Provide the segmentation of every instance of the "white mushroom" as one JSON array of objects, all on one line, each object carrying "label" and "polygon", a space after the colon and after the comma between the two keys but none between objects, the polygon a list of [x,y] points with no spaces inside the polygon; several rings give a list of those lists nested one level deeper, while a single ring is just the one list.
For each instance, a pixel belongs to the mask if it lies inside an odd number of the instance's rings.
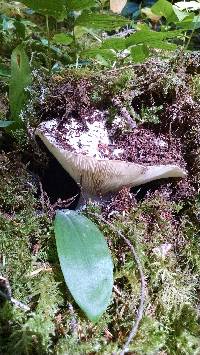
[{"label": "white mushroom", "polygon": [[[82,153],[65,148],[57,139],[55,134],[56,128],[56,122],[52,120],[41,124],[36,130],[36,135],[38,135],[48,149],[54,156],[62,166],[71,176],[75,180],[77,184],[80,184],[84,192],[89,195],[104,195],[110,192],[115,192],[124,187],[131,187],[146,183],[157,179],[173,177],[185,177],[186,173],[183,169],[175,165],[145,166],[121,160],[116,160],[100,159],[96,152],[93,157]],[[69,144],[69,137],[66,136],[66,143]]]}]

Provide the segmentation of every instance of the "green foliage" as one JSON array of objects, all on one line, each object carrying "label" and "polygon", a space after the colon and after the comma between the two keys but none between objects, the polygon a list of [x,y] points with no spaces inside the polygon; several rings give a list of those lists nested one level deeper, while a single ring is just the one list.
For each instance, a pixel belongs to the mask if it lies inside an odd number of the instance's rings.
[{"label": "green foliage", "polygon": [[81,11],[81,10],[89,8],[94,7],[97,5],[97,1],[93,0],[81,0],[83,1],[75,0],[67,0],[66,3],[66,7],[68,11]]},{"label": "green foliage", "polygon": [[59,34],[55,34],[52,40],[54,40],[52,41],[58,44],[64,45],[68,45],[72,43],[73,41],[73,37],[71,35],[67,35],[64,33],[57,33]]},{"label": "green foliage", "polygon": [[162,105],[158,107],[153,106],[151,107],[144,107],[144,104],[141,109],[140,118],[138,118],[140,123],[149,122],[150,124],[150,122],[155,124],[159,123],[159,115],[158,115],[160,111],[161,111],[163,107]]},{"label": "green foliage", "polygon": [[66,210],[67,211],[57,212],[55,220],[55,231],[58,254],[63,274],[67,285],[70,291],[77,303],[91,321],[97,322],[109,304],[112,292],[113,280],[112,270],[113,268],[109,250],[103,236],[94,224],[90,220],[85,217],[80,215],[74,211]]},{"label": "green foliage", "polygon": [[90,58],[90,59],[94,58],[96,62],[105,66],[110,66],[111,63],[116,59],[116,55],[111,49],[95,48],[93,49],[86,50],[82,52],[81,53],[81,57],[84,58]]},{"label": "green foliage", "polygon": [[31,73],[28,58],[22,46],[21,45],[13,50],[11,58],[11,76],[9,88],[9,92],[10,114],[11,119],[16,123],[15,127],[19,127],[22,124],[20,116],[21,111],[24,105],[26,100],[26,96],[25,89],[31,82]]},{"label": "green foliage", "polygon": [[177,30],[173,31],[160,32],[150,31],[150,29],[145,27],[139,31],[129,36],[126,40],[126,45],[129,46],[141,43],[153,44],[159,42],[159,43],[164,40],[175,37],[175,38],[180,35],[181,35],[181,31]]},{"label": "green foliage", "polygon": [[126,49],[126,41],[122,38],[110,38],[105,40],[104,40],[102,44],[101,48],[106,49],[122,50]]},{"label": "green foliage", "polygon": [[126,25],[130,23],[130,21],[122,17],[116,15],[102,14],[96,14],[84,12],[77,18],[75,22],[75,26],[83,26],[89,28],[97,29],[101,30],[110,31],[119,28]]},{"label": "green foliage", "polygon": [[[54,1],[39,1],[25,0],[20,3],[3,3],[2,10],[5,15],[2,15],[2,40],[6,47],[6,51],[11,51],[16,45],[16,40],[19,45],[22,41],[24,47],[31,58],[31,63],[33,68],[40,66],[44,67],[48,66],[49,71],[59,71],[71,65],[91,65],[97,63],[103,66],[108,66],[126,64],[143,61],[154,54],[154,49],[157,49],[157,55],[163,51],[174,51],[177,47],[177,36],[179,45],[184,44],[187,35],[185,31],[198,28],[200,21],[194,12],[186,13],[166,0],[160,0],[155,3],[151,9],[151,13],[155,13],[159,16],[164,16],[167,20],[167,25],[163,24],[159,30],[152,30],[151,24],[144,24],[139,23],[135,25],[136,32],[127,37],[123,36],[117,37],[109,33],[109,38],[105,40],[102,36],[102,31],[124,31],[123,27],[128,25],[131,30],[132,24],[127,18],[109,13],[105,11],[107,5],[102,2],[88,0],[82,1],[73,0],[69,2],[64,0]],[[6,72],[3,68],[2,75],[9,76],[9,67]],[[28,6],[33,12],[29,13],[24,5]],[[132,47],[139,44],[141,45],[133,48]],[[38,13],[44,16],[38,16],[37,13]],[[178,32],[175,28],[179,28]]]},{"label": "green foliage", "polygon": [[52,16],[59,20],[62,19],[64,19],[65,13],[65,1],[63,0],[55,0],[57,1],[51,0],[22,0],[21,2],[24,4],[28,7],[40,13],[45,15]]},{"label": "green foliage", "polygon": [[147,58],[149,57],[149,51],[147,46],[143,44],[144,45],[140,45],[134,46],[131,48],[131,56],[134,62],[142,62]]},{"label": "green foliage", "polygon": [[[10,157],[1,156],[0,172],[2,178],[0,184],[0,203],[1,207],[0,230],[0,273],[9,279],[14,296],[31,307],[31,312],[27,314],[7,303],[0,306],[0,353],[34,354],[49,353],[61,354],[100,353],[105,354],[114,352],[119,352],[126,339],[137,311],[140,294],[140,282],[132,255],[115,233],[106,225],[100,223],[99,227],[108,238],[115,266],[115,284],[112,303],[98,323],[94,325],[82,316],[64,285],[57,256],[52,221],[34,196],[35,189],[30,175],[14,152]],[[113,225],[135,244],[143,264],[146,280],[146,305],[144,317],[136,337],[129,350],[138,355],[161,353],[172,354],[199,354],[199,337],[200,331],[196,306],[196,298],[198,290],[197,276],[199,272],[200,259],[198,238],[199,226],[195,218],[198,207],[192,213],[191,208],[186,210],[164,198],[153,196],[133,207],[123,215],[112,216]],[[162,243],[171,243],[172,247],[163,255]],[[180,225],[176,230],[175,216],[179,212]],[[127,81],[123,75],[121,81],[115,83],[120,86]],[[182,247],[184,235],[187,241],[186,246]],[[101,213],[100,209],[95,208],[95,213]],[[172,217],[166,220],[165,215]],[[176,239],[176,250],[173,244]]]},{"label": "green foliage", "polygon": [[166,18],[167,22],[175,22],[177,18],[176,17],[173,6],[169,1],[165,0],[159,0],[151,7],[151,11],[157,15],[159,15]]},{"label": "green foliage", "polygon": [[0,120],[0,128],[4,128],[8,127],[13,124],[14,121],[12,121]]},{"label": "green foliage", "polygon": [[[71,110],[79,104],[78,94],[98,105],[102,103],[106,106],[108,101],[114,117],[120,113],[110,103],[110,96],[116,95],[123,100],[124,107],[128,108],[136,97],[139,105],[138,123],[153,124],[163,121],[168,125],[168,117],[162,117],[164,110],[177,96],[185,92],[186,84],[190,83],[193,100],[199,101],[200,94],[199,75],[185,77],[183,71],[179,72],[179,67],[186,68],[187,73],[192,70],[174,56],[171,72],[169,58],[162,62],[156,59],[157,66],[136,66],[135,72],[128,67],[130,63],[141,61],[156,52],[156,56],[168,50],[174,50],[178,44],[185,45],[189,31],[199,27],[199,16],[194,12],[189,13],[173,7],[176,19],[171,14],[171,5],[165,1],[159,1],[153,10],[164,17],[161,27],[154,31],[152,24],[135,24],[136,32],[125,38],[115,37],[116,33],[101,34],[108,28],[117,29],[123,18],[115,16],[115,23],[108,24],[108,14],[100,8],[97,2],[73,0],[58,8],[59,2],[26,2],[34,11],[28,11],[21,3],[5,2],[0,19],[1,59],[0,73],[2,85],[6,86],[11,75],[14,109],[21,125],[20,111],[25,101],[24,88],[30,83],[19,71],[19,66],[10,72],[10,56],[14,48],[24,48],[24,55],[28,77],[30,73],[28,67],[29,59],[35,76],[40,80],[40,92],[37,85],[28,89],[31,94],[29,105],[23,116],[29,111],[32,115],[29,121],[35,127],[41,118],[37,111],[31,111],[34,100],[43,104],[49,89],[39,67],[46,74],[46,68],[62,70],[70,67],[71,77],[75,75],[71,67],[92,66],[98,62],[102,66],[113,66],[114,78],[110,79],[110,72],[99,71],[104,79],[103,85],[95,66],[95,83],[87,97],[84,90],[90,75],[86,70],[78,74],[73,86],[68,79],[69,91],[76,87],[76,97],[69,100]],[[108,238],[115,266],[115,283],[112,302],[98,323],[94,325],[83,316],[66,288],[59,265],[52,222],[52,211],[54,207],[38,196],[40,190],[35,187],[34,177],[21,162],[17,152],[0,155],[0,274],[8,278],[11,286],[13,297],[17,298],[30,306],[31,312],[27,313],[0,299],[0,354],[83,354],[90,353],[108,354],[120,352],[137,313],[140,296],[140,280],[131,253],[107,225],[100,223],[99,227]],[[156,354],[179,355],[200,354],[200,333],[198,307],[200,260],[199,225],[199,202],[193,200],[175,204],[169,198],[159,194],[160,189],[157,193],[121,212],[116,211],[111,216],[113,225],[132,241],[139,253],[146,277],[146,306],[142,323],[129,351],[137,355]],[[26,150],[20,149],[22,157],[26,163],[33,159],[35,163],[38,159],[38,152],[26,145]],[[13,135],[16,139],[27,138],[22,130],[17,129]],[[89,14],[90,25],[75,25]],[[105,28],[98,23],[100,16],[106,15]],[[117,75],[119,67],[123,63],[129,68]],[[181,111],[181,120],[192,118]],[[198,126],[191,123],[192,133],[198,131]],[[52,86],[62,79],[56,74]],[[11,65],[18,63],[17,51]],[[21,93],[18,100],[14,97],[18,88]],[[1,121],[0,126],[6,126],[10,121]],[[94,25],[90,15],[94,15]],[[185,100],[188,110],[189,100]],[[173,121],[172,125],[181,125]],[[9,149],[9,140],[5,147]],[[80,60],[84,55],[87,60]],[[93,9],[89,13],[84,10]]]},{"label": "green foliage", "polygon": [[162,328],[163,325],[149,316],[145,316],[143,319],[140,329],[138,333],[137,339],[134,344],[131,345],[130,349],[133,351],[138,355],[146,355],[146,354],[150,355],[159,354],[159,349],[160,351],[163,347],[165,343],[166,339],[166,335]]},{"label": "green foliage", "polygon": [[9,79],[10,75],[10,71],[7,66],[6,66],[2,64],[0,64],[0,76],[4,77],[8,77]]}]

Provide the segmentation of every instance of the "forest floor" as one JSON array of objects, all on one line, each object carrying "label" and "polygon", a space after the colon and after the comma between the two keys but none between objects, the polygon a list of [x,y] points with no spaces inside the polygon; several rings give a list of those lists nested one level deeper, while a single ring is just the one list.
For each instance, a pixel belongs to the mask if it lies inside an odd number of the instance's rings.
[{"label": "forest floor", "polygon": [[[114,263],[114,286],[111,304],[99,322],[94,325],[83,316],[65,286],[60,268],[56,249],[53,222],[56,209],[68,207],[68,199],[80,193],[80,189],[39,141],[34,138],[34,130],[40,122],[54,118],[79,117],[83,120],[97,110],[104,111],[112,124],[116,117],[123,122],[130,118],[134,126],[128,128],[127,159],[145,165],[176,164],[188,171],[185,179],[166,179],[120,191],[107,205],[97,205],[89,204],[85,212],[94,211],[105,219],[130,240],[136,249],[141,261],[145,277],[145,307],[142,322],[127,354],[146,355],[195,355],[200,353],[200,291],[199,287],[200,271],[200,198],[199,192],[200,166],[200,59],[195,54],[181,56],[177,54],[174,58],[150,60],[146,63],[120,70],[101,71],[74,70],[49,78],[36,71],[30,94],[31,98],[23,114],[28,123],[26,130],[17,130],[10,136],[2,132],[0,139],[1,148],[0,161],[0,273],[5,279],[0,278],[0,290],[6,293],[13,292],[11,296],[29,306],[29,311],[19,308],[0,298],[0,354],[117,354],[125,343],[136,316],[140,298],[140,278],[135,261],[124,241],[107,225],[92,217],[103,232],[111,250]],[[1,115],[5,116],[8,110],[6,99],[2,90],[0,105]],[[119,125],[118,138],[123,146],[124,128]],[[77,197],[70,207],[75,209]]]}]

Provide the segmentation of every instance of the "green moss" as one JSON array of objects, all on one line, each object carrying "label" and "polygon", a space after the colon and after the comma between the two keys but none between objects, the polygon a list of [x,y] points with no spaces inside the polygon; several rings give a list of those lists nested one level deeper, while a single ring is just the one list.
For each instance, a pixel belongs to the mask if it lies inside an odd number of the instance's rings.
[{"label": "green moss", "polygon": [[[25,167],[17,158],[2,156],[0,193],[2,206],[0,224],[1,257],[0,268],[1,274],[9,279],[13,296],[31,307],[31,313],[18,309],[7,303],[2,303],[0,310],[0,352],[10,354],[48,354],[52,352],[56,354],[85,354],[91,352],[105,354],[120,350],[125,342],[137,313],[140,296],[140,281],[135,261],[126,245],[107,225],[99,224],[109,242],[115,266],[115,284],[112,303],[98,324],[94,325],[85,319],[66,289],[58,263],[52,222],[47,213],[37,213],[41,207],[35,196],[35,188],[30,183],[30,177]],[[198,272],[197,262],[198,254],[185,265],[185,255],[194,250],[195,234],[198,230],[195,218],[191,219],[191,214],[196,217],[196,209],[183,210],[181,206],[167,200],[160,196],[152,196],[125,214],[117,217],[112,222],[114,226],[128,237],[135,246],[142,262],[146,280],[146,297],[144,317],[136,337],[129,349],[136,354],[158,354],[163,351],[167,354],[198,354],[200,330],[196,308],[198,286],[197,282]],[[175,223],[177,211],[182,212],[179,224]],[[187,248],[183,249],[182,244],[177,241],[187,240]],[[163,244],[172,246],[163,254]],[[101,212],[95,208],[96,214]],[[176,239],[176,249],[173,247]]]},{"label": "green moss", "polygon": [[[41,259],[33,251],[35,245],[41,249],[40,254],[45,254],[45,241],[51,233],[51,221],[45,216],[40,216],[37,212],[37,204],[35,196],[35,188],[31,183],[30,176],[26,171],[25,166],[17,159],[13,157],[8,158],[4,154],[1,158],[1,176],[0,191],[1,205],[3,209],[0,214],[0,274],[8,279],[11,287],[13,297],[22,301],[27,305],[31,300],[33,313],[26,314],[23,310],[19,310],[4,302],[0,312],[1,331],[0,335],[2,339],[0,347],[1,353],[16,354],[46,353],[52,342],[51,338],[55,335],[55,326],[54,317],[62,300],[59,295],[58,284],[54,277],[54,273],[48,273],[45,269],[45,265],[47,258],[41,264]],[[32,278],[31,273],[43,266],[44,271]]]},{"label": "green moss", "polygon": [[[140,297],[140,279],[135,261],[130,251],[121,238],[107,225],[90,216],[100,227],[109,243],[114,263],[114,285],[112,302],[98,324],[94,325],[85,318],[69,294],[62,276],[57,255],[53,228],[52,213],[48,206],[42,207],[32,174],[27,172],[29,167],[21,162],[26,144],[22,143],[20,153],[9,153],[0,155],[0,274],[9,280],[13,296],[31,307],[31,312],[25,312],[0,299],[0,354],[11,354],[106,354],[116,353],[121,350],[136,318]],[[160,190],[134,205],[123,213],[113,214],[111,221],[115,228],[123,233],[134,245],[141,260],[146,280],[146,295],[144,315],[136,337],[130,346],[130,351],[137,355],[187,355],[200,354],[199,302],[198,298],[199,290],[198,281],[200,269],[199,218],[200,209],[198,200],[176,202],[170,201]],[[114,95],[122,97],[127,110],[132,100],[136,100],[139,115],[144,114],[143,121],[150,122],[152,115],[160,116],[158,109],[164,97],[168,106],[172,94],[176,87],[182,87],[182,82],[174,71],[170,72],[169,64],[165,63],[157,67],[156,73],[148,68],[150,78],[143,67],[138,69],[137,78],[129,75],[129,70],[120,76],[115,73],[108,78],[104,74],[98,86],[98,74],[88,95],[91,104],[98,105],[103,98],[105,107],[110,107],[111,118],[117,115],[117,109],[112,107],[111,100]],[[35,127],[40,120],[37,106],[40,96],[39,83],[31,89],[37,91],[36,104],[30,101],[28,121]],[[84,77],[87,81],[93,78],[90,71],[77,72],[75,83]],[[104,213],[100,208],[90,206],[89,210],[99,214]],[[23,132],[16,132],[16,140],[23,142]],[[60,84],[63,79],[56,76],[52,82]],[[157,86],[150,86],[154,81]]]},{"label": "green moss", "polygon": [[200,74],[198,74],[191,77],[191,86],[192,92],[194,99],[198,100],[199,102],[200,98]]}]

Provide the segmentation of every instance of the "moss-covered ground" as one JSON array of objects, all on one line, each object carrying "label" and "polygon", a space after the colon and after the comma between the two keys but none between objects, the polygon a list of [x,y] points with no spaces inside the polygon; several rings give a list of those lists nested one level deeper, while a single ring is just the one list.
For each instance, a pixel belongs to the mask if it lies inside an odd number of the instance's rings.
[{"label": "moss-covered ground", "polygon": [[[42,187],[38,175],[38,165],[46,166],[46,155],[33,139],[30,133],[30,127],[35,127],[40,119],[46,119],[55,112],[62,115],[63,108],[54,107],[53,99],[48,112],[48,95],[58,92],[67,95],[69,84],[63,88],[64,79],[56,77],[46,89],[47,98],[44,105],[40,99],[41,84],[36,81],[31,90],[35,90],[36,103],[30,101],[25,113],[29,118],[29,130],[19,131],[10,138],[4,132],[1,140],[0,175],[0,276],[8,280],[14,298],[29,306],[31,310],[27,312],[0,298],[0,354],[55,354],[59,355],[74,354],[114,354],[119,352],[126,340],[136,316],[140,297],[140,279],[135,261],[130,251],[117,234],[97,218],[89,214],[90,210],[108,219],[113,226],[127,237],[135,247],[142,263],[146,282],[145,295],[145,308],[142,321],[136,336],[130,346],[129,354],[144,355],[200,355],[200,291],[199,287],[200,271],[200,209],[199,182],[200,162],[199,158],[200,116],[200,83],[199,64],[196,58],[178,58],[165,61],[151,61],[134,69],[128,69],[121,75],[117,71],[110,81],[106,73],[105,86],[96,79],[92,87],[88,82],[90,75],[86,72],[79,81],[71,79],[71,85],[76,85],[76,90],[70,98],[71,106],[67,109],[80,114],[88,114],[94,104],[109,109],[110,116],[123,113],[119,106],[111,105],[111,98],[117,97],[138,125],[137,130],[144,133],[144,145],[147,131],[157,135],[161,134],[171,140],[174,153],[177,149],[177,161],[183,163],[188,172],[187,182],[167,181],[129,192],[125,190],[117,195],[108,206],[100,208],[89,206],[86,212],[99,226],[107,239],[114,261],[114,285],[112,301],[108,309],[98,323],[94,325],[84,317],[73,300],[63,281],[56,250],[53,223],[55,208]],[[138,145],[141,152],[143,141],[140,135]],[[0,279],[0,289],[6,293],[5,289]]]}]

